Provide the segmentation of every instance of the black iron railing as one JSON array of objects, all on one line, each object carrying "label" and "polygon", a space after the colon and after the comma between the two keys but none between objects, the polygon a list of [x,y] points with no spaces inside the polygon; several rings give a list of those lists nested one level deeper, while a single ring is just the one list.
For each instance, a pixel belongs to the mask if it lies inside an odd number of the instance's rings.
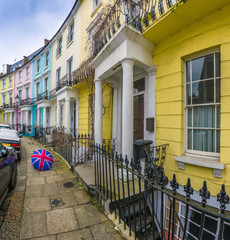
[{"label": "black iron railing", "polygon": [[[195,194],[189,177],[185,186],[180,186],[176,179],[175,173],[171,181],[165,175],[162,167],[158,173],[159,167],[146,155],[147,161],[152,163],[145,165],[144,170],[139,163],[138,167],[133,160],[124,159],[116,154],[114,154],[109,150],[94,144],[95,189],[95,195],[100,204],[108,202],[111,213],[114,213],[116,218],[118,217],[120,223],[123,222],[125,229],[129,228],[129,234],[139,239],[228,239],[230,227],[230,214],[226,209],[226,205],[229,204],[229,197],[226,193],[224,183],[221,187],[221,190],[215,199],[212,197],[213,204],[208,203],[211,194],[208,190],[206,180],[199,192]],[[199,199],[195,201],[195,197]],[[162,160],[158,159],[159,163]],[[209,206],[213,205],[217,207]]]},{"label": "black iron railing", "polygon": [[66,86],[72,86],[73,82],[73,75],[71,74],[66,74],[65,76],[60,79],[57,83],[56,91],[58,91],[62,88]]},{"label": "black iron railing", "polygon": [[76,137],[71,136],[73,135],[65,134],[64,132],[64,128],[63,131],[56,129],[52,132],[52,136],[53,146],[56,152],[57,152],[67,160],[71,166],[74,166],[79,163],[84,163],[88,161],[92,161],[93,147],[93,140],[91,136],[89,135],[79,135]]},{"label": "black iron railing", "polygon": [[176,6],[182,3],[187,1],[185,0],[136,0],[138,1],[130,0],[117,0],[113,6],[106,6],[104,9],[104,18],[100,22],[100,24],[97,28],[96,33],[93,37],[93,58],[97,55],[105,45],[115,34],[121,26],[125,22],[129,24],[141,32],[147,28],[163,14],[167,12],[171,8],[176,5]]}]

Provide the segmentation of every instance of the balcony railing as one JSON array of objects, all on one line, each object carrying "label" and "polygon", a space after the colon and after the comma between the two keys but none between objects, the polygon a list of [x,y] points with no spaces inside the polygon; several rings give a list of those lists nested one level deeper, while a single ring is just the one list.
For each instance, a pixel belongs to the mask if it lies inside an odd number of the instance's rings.
[{"label": "balcony railing", "polygon": [[93,47],[92,45],[93,53],[93,57],[97,56],[97,55],[105,45],[112,37],[116,33],[123,23],[128,23],[141,32],[148,27],[159,18],[162,14],[166,13],[169,9],[175,5],[179,5],[180,3],[186,2],[186,0],[135,0],[137,1],[131,0],[117,0],[112,7],[107,6],[104,10],[104,17],[101,21],[95,32],[97,33],[93,37]]},{"label": "balcony railing", "polygon": [[37,94],[37,98],[36,101],[39,101],[45,99],[43,100],[48,100],[50,95],[50,92],[47,90],[41,93],[42,94]]},{"label": "balcony railing", "polygon": [[77,70],[73,71],[73,85],[75,85],[88,79],[93,77],[94,71],[94,70],[91,66],[91,64],[92,58],[88,58],[87,60],[83,62]]},{"label": "balcony railing", "polygon": [[30,105],[33,104],[33,99],[29,98],[25,98],[27,99],[20,100],[18,104],[20,106],[26,105]]},{"label": "balcony railing", "polygon": [[72,86],[73,82],[73,75],[71,74],[66,74],[65,76],[60,79],[57,83],[56,91],[58,91],[62,88],[66,86]]}]

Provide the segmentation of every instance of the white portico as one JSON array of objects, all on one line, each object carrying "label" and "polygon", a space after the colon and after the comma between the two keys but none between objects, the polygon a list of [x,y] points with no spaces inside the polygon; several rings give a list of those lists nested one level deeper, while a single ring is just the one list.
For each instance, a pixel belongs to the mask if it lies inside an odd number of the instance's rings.
[{"label": "white portico", "polygon": [[148,118],[152,124],[155,117],[155,72],[156,68],[152,65],[152,58],[153,44],[147,40],[135,29],[124,23],[116,33],[97,55],[92,62],[95,69],[95,142],[101,144],[103,135],[102,122],[103,99],[102,86],[103,82],[113,83],[113,122],[112,126],[113,138],[116,139],[116,151],[124,156],[126,155],[129,159],[133,157],[133,141],[139,139],[143,139],[155,141],[155,135],[153,126],[151,130],[146,124]]},{"label": "white portico", "polygon": [[74,130],[73,132],[76,134],[74,127],[78,126],[78,111],[76,111],[76,106],[78,106],[78,91],[68,86],[66,86],[62,88],[56,93],[57,99],[57,118],[56,122],[58,128],[63,127],[65,128],[65,133],[68,134],[72,134],[72,130]]}]

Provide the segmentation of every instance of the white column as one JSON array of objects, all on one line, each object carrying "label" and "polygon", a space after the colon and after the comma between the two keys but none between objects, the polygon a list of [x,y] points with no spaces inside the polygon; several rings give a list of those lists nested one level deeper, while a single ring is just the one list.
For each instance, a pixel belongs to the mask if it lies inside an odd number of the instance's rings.
[{"label": "white column", "polygon": [[26,131],[28,131],[28,127],[29,123],[27,122],[29,122],[28,113],[30,111],[26,110]]},{"label": "white column", "polygon": [[78,136],[78,132],[80,131],[78,131],[79,125],[79,106],[78,102],[79,102],[78,98],[76,98],[76,127],[75,132],[76,130],[76,136]]},{"label": "white column", "polygon": [[61,127],[60,124],[60,120],[61,106],[60,101],[57,101],[57,117],[56,115],[57,119],[57,127],[60,128]]},{"label": "white column", "polygon": [[21,122],[20,123],[22,127],[23,124],[24,112],[25,111],[21,111]]},{"label": "white column", "polygon": [[112,137],[113,139],[117,139],[117,104],[118,106],[117,102],[118,104],[117,93],[118,91],[117,84],[113,84],[113,114],[112,129]]},{"label": "white column", "polygon": [[65,99],[65,127],[66,129],[65,131],[68,135],[70,132],[70,99],[71,98],[67,97]]},{"label": "white column", "polygon": [[39,126],[40,112],[40,108],[37,108],[37,126]]},{"label": "white column", "polygon": [[122,108],[122,154],[125,158],[126,154],[129,160],[130,161],[133,156],[133,69],[134,61],[131,59],[125,59],[122,61],[123,73],[123,87]]},{"label": "white column", "polygon": [[45,107],[43,107],[43,128],[46,128],[47,122],[47,108]]},{"label": "white column", "polygon": [[102,144],[103,138],[102,133],[102,129],[103,105],[103,99],[102,84],[102,80],[98,79],[96,79],[95,82],[95,143],[100,144]]},{"label": "white column", "polygon": [[147,69],[148,77],[148,112],[147,116],[150,117],[154,117],[155,119],[155,113],[156,95],[156,86],[155,88],[156,82],[156,76],[155,71],[156,73],[156,67],[154,66],[150,67],[152,68]]},{"label": "white column", "polygon": [[10,112],[10,125],[14,124],[12,122],[12,112]]}]

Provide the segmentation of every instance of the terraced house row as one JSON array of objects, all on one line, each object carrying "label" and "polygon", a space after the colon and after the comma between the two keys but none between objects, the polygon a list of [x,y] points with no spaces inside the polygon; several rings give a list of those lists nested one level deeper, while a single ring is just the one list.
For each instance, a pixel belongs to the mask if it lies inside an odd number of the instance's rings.
[{"label": "terraced house row", "polygon": [[[45,40],[43,47],[21,61],[7,68],[7,74],[0,77],[1,97],[1,122],[13,125],[20,130],[24,127],[25,135],[34,136],[39,128],[63,127],[64,132],[73,136],[80,134],[89,134],[93,136],[95,143],[102,144],[106,140],[113,141],[115,151],[131,160],[134,156],[134,141],[140,139],[150,140],[152,146],[168,144],[163,168],[170,180],[175,173],[181,189],[189,178],[196,194],[190,197],[199,203],[199,191],[205,179],[212,196],[205,195],[204,199],[209,206],[217,209],[216,196],[220,189],[221,184],[225,184],[221,201],[224,208],[230,200],[224,195],[230,191],[230,86],[230,5],[228,0],[211,1],[205,0],[164,0],[122,1],[84,0],[77,1],[61,27],[50,41]],[[177,222],[173,233],[179,239],[184,239],[180,232],[180,221],[190,219],[186,229],[189,239],[204,239],[194,230],[199,226],[198,221],[201,217],[201,212],[193,207],[186,216],[185,212],[186,204],[179,202],[176,207],[177,215],[181,220]],[[217,239],[220,226],[228,230],[229,223],[222,223],[218,217],[208,216],[213,228],[203,226],[201,234],[212,239]],[[170,234],[170,223],[164,227]],[[218,239],[229,239],[226,236]],[[170,209],[166,203],[165,209]]]}]

